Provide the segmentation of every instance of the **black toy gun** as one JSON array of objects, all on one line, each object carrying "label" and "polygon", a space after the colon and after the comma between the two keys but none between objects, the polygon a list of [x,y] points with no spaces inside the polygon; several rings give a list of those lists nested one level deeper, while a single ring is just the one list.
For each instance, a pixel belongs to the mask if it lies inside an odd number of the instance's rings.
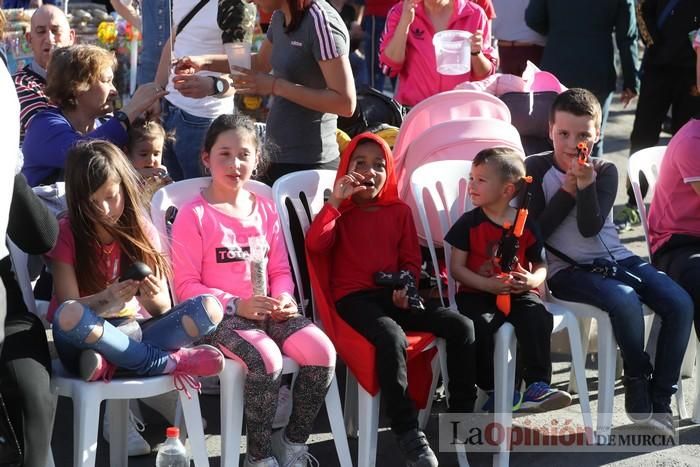
[{"label": "black toy gun", "polygon": [[396,273],[384,272],[377,272],[374,276],[374,283],[379,286],[391,287],[395,290],[401,290],[405,288],[407,291],[407,296],[410,309],[414,311],[424,311],[425,309],[423,302],[418,292],[413,274],[407,270],[402,270]]},{"label": "black toy gun", "polygon": [[[511,224],[507,222],[503,226],[504,230],[496,254],[497,261],[501,271],[498,277],[505,277],[517,266],[517,253],[519,246],[519,239],[523,234],[528,214],[528,208],[531,197],[532,196],[529,189],[533,177],[528,176],[524,178],[526,185],[524,195],[516,214],[515,222]],[[510,312],[510,294],[499,294],[496,299],[497,306],[507,317]]]}]

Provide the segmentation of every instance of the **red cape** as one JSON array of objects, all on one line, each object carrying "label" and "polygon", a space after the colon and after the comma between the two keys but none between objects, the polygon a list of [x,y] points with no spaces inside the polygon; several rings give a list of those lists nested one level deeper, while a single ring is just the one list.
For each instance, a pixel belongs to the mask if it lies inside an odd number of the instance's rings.
[{"label": "red cape", "polygon": [[[310,249],[306,247],[309,272],[316,308],[324,330],[334,344],[338,353],[357,379],[360,385],[373,396],[378,393],[379,387],[375,363],[375,347],[338,316],[331,294],[329,278],[332,272],[330,268],[330,254],[313,254]],[[436,338],[432,334],[425,332],[406,332],[409,346],[407,347],[409,394],[416,404],[417,408],[422,409],[427,405],[432,379],[431,362],[436,352],[435,348],[423,351]],[[352,153],[360,142],[370,140],[378,144],[384,151],[386,162],[387,179],[375,202],[376,205],[389,205],[402,202],[399,198],[391,151],[385,142],[379,137],[371,133],[363,133],[353,138],[341,155],[341,159],[337,174],[336,181],[347,173]],[[341,214],[357,206],[349,199],[340,204],[339,210]],[[321,228],[320,222],[311,222],[310,231]]]}]

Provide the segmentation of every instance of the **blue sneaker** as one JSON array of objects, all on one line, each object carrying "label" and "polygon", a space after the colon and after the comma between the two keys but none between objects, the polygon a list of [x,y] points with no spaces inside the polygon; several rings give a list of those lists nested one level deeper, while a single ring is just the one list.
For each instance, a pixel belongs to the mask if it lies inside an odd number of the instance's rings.
[{"label": "blue sneaker", "polygon": [[524,412],[543,412],[560,409],[571,405],[572,398],[570,394],[564,391],[551,388],[546,382],[537,382],[530,385],[524,393],[520,409]]},{"label": "blue sneaker", "polygon": [[[485,392],[488,394],[488,398],[482,407],[482,411],[485,412],[491,413],[494,411],[495,399],[493,390]],[[522,400],[522,396],[520,392],[514,389],[513,398],[513,402],[512,411],[515,412],[520,409]]]}]

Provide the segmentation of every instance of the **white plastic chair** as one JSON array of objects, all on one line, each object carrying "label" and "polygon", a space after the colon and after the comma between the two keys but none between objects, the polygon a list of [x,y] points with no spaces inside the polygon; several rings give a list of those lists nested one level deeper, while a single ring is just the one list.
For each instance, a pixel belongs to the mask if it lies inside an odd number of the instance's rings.
[{"label": "white plastic chair", "polygon": [[[110,467],[128,466],[127,435],[129,400],[145,398],[163,394],[176,390],[172,375],[167,375],[139,378],[115,379],[107,383],[97,381],[88,383],[67,374],[60,363],[55,359],[53,367],[53,375],[51,380],[52,390],[58,395],[72,398],[74,419],[73,424],[73,445],[74,456],[73,465],[87,467],[95,465],[95,461],[99,423],[100,403],[104,400],[108,400],[106,408],[110,422]],[[196,391],[190,391],[191,399],[182,391],[178,391],[190,442],[191,450],[195,465],[204,467],[209,465],[198,396]]]},{"label": "white plastic chair", "polygon": [[[290,228],[290,218],[286,203],[291,202],[305,236],[313,219],[325,203],[325,192],[333,188],[336,172],[331,170],[310,170],[292,173],[279,178],[273,186],[273,194],[285,237],[301,301],[306,304],[303,295],[303,280],[300,271]],[[374,397],[362,388],[348,369],[346,380],[345,419],[348,434],[354,435],[359,432],[358,463],[360,467],[374,466],[376,461],[377,435],[380,400],[380,392]],[[419,414],[419,426],[424,427],[428,420],[439,369],[436,362],[443,358],[433,360],[433,380],[428,405]],[[444,355],[444,340],[436,339],[426,350],[437,346],[439,355]],[[323,325],[316,318],[316,310],[311,299],[314,318],[318,325]],[[339,439],[334,430],[337,450]],[[334,422],[342,424],[339,417]],[[361,415],[358,426],[358,413]],[[343,427],[343,436],[346,432]]]},{"label": "white plastic chair", "polygon": [[[86,467],[95,466],[100,406],[101,401],[106,400],[110,419],[110,466],[128,466],[127,436],[129,400],[145,398],[167,393],[175,390],[173,377],[168,375],[138,378],[117,378],[108,383],[99,381],[87,382],[68,374],[58,360],[54,360],[51,382],[51,390],[55,395],[73,398],[73,465]],[[196,467],[209,466],[198,396],[194,391],[190,400],[183,391],[179,392],[192,453]],[[17,247],[14,243],[8,241],[13,267],[25,301],[29,311],[39,315],[42,319],[46,317],[39,314],[33,297],[28,266],[28,255]],[[53,467],[54,461],[51,451],[46,466]]]},{"label": "white plastic chair", "polygon": [[[287,199],[291,201],[304,235],[310,226],[310,220],[299,197],[302,191],[305,195],[305,199],[312,213],[318,213],[324,202],[324,190],[331,188],[336,172],[332,170],[312,170],[293,173],[282,177],[275,182],[272,189],[272,195],[281,224],[295,280],[296,288],[304,313],[310,303],[313,311],[313,321],[322,328],[321,322],[317,319],[311,298],[304,295],[304,281],[299,266],[295,247],[290,228],[290,219],[289,212],[285,204]],[[343,419],[343,412],[340,402],[340,395],[337,380],[334,374],[326,399],[326,406],[340,464],[351,466],[352,462]],[[289,195],[290,191],[296,190],[296,197]]]},{"label": "white plastic chair", "polygon": [[[237,466],[239,462],[244,403],[245,370],[239,362],[227,359],[224,369],[220,375],[221,431],[221,466]],[[179,209],[197,196],[211,181],[211,177],[201,177],[173,183],[162,188],[154,194],[151,205],[151,213],[152,221],[162,238],[163,246],[169,245],[170,241],[166,220],[169,208],[174,207]],[[270,187],[260,182],[250,180],[246,185],[246,189],[260,196],[271,199],[272,191]],[[327,407],[332,407],[336,405],[340,414],[340,400],[335,378],[326,397]],[[283,356],[283,374],[295,374],[300,369],[296,362],[290,358]],[[338,448],[342,466],[351,465],[347,440],[345,440],[345,453],[341,454],[342,448]],[[170,287],[174,296],[174,288],[171,282]],[[331,426],[335,422],[331,416]],[[329,417],[333,412],[329,409]]]},{"label": "white plastic chair", "polygon": [[[472,161],[438,161],[420,167],[413,172],[411,179],[411,184],[418,209],[420,221],[425,232],[427,241],[435,271],[439,271],[439,267],[432,233],[438,231],[442,239],[462,214],[472,208],[467,193],[467,187]],[[512,394],[510,388],[514,388],[516,356],[516,340],[513,326],[509,323],[504,323],[496,334],[494,359],[495,371],[495,419],[508,433],[512,423]],[[577,382],[581,390],[579,394],[582,416],[589,442],[593,442],[591,413],[585,376],[585,362],[580,343],[580,331],[575,317],[567,308],[545,301],[546,308],[553,316],[553,333],[563,330],[568,331],[572,357],[572,366],[578,369],[576,373]],[[443,242],[444,254],[448,272],[448,295],[449,305],[452,310],[457,311],[455,296],[457,290],[456,283],[450,272],[451,247],[447,242]],[[500,452],[494,456],[493,466],[509,465],[509,454],[505,440],[500,446]],[[440,226],[430,225],[426,207],[427,203],[437,211]],[[466,457],[463,452],[458,454],[459,465],[466,465]],[[438,279],[438,290],[442,298],[442,285]]]},{"label": "white plastic chair", "polygon": [[[613,333],[609,315],[604,311],[594,306],[582,303],[562,300],[550,294],[551,301],[562,305],[571,310],[580,320],[588,322],[585,327],[590,326],[590,320],[595,320],[597,324],[598,340],[598,412],[596,433],[599,439],[604,440],[609,436],[612,426],[612,416],[617,357],[617,346]],[[639,209],[645,236],[647,236],[647,225],[646,210],[639,186],[639,172],[643,171],[648,179],[652,190],[658,176],[658,167],[665,151],[664,146],[642,150],[632,155],[629,162],[628,171]],[[682,377],[680,377],[676,394],[676,402],[680,418],[687,418],[687,412],[684,401],[682,387]],[[643,309],[645,318],[653,318],[653,311],[645,305]],[[584,352],[588,346],[588,332],[585,333]],[[645,325],[645,334],[648,339],[650,327]],[[642,161],[649,158],[647,164]]]},{"label": "white plastic chair", "polygon": [[[640,150],[631,155],[628,164],[628,174],[638,208],[648,254],[651,259],[647,211],[640,185],[640,173],[643,173],[648,183],[648,196],[652,198],[657,181],[660,169],[666,150],[666,146],[657,146]],[[700,344],[694,332],[691,332],[687,349],[683,360],[676,399],[681,418],[688,418],[682,391],[682,377],[693,375],[693,363],[695,363],[696,385],[696,401],[693,414],[693,420],[700,422],[700,387],[697,383],[700,379]],[[652,328],[648,327],[647,338]]]}]

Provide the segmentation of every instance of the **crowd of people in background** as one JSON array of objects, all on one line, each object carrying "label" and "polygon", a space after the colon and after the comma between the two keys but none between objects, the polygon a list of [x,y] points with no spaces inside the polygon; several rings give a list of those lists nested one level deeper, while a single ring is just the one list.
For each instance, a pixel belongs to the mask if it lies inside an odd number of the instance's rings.
[{"label": "crowd of people in background", "polygon": [[[247,467],[297,466],[313,457],[306,443],[335,371],[336,350],[362,382],[380,387],[406,466],[438,466],[438,461],[417,421],[419,398],[409,390],[406,332],[429,332],[446,340],[450,412],[493,411],[493,336],[503,323],[511,322],[523,352],[512,409],[527,411],[555,410],[571,404],[571,394],[551,386],[551,318],[536,291],[545,281],[558,298],[591,304],[608,312],[624,364],[625,408],[631,420],[667,433],[674,431],[670,404],[693,323],[700,336],[700,129],[700,1],[687,0],[253,0],[264,37],[245,68],[230,64],[226,45],[243,37],[241,0],[155,0],[102,2],[143,32],[136,90],[122,108],[115,109],[114,54],[98,46],[79,43],[66,15],[54,0],[3,0],[2,8],[35,8],[26,37],[32,52],[32,62],[10,75],[4,51],[0,50],[0,139],[5,144],[0,170],[0,235],[48,264],[40,274],[51,287],[48,319],[59,358],[64,368],[87,381],[108,380],[119,370],[138,375],[179,374],[204,377],[219,374],[226,356],[246,366]],[[428,306],[407,286],[398,290],[377,286],[374,275],[382,270],[401,274],[419,285],[423,260],[410,208],[399,198],[391,146],[370,130],[339,146],[339,118],[361,118],[360,98],[369,87],[407,111],[431,96],[499,74],[522,75],[529,63],[553,74],[568,89],[555,98],[548,121],[550,151],[534,155],[503,148],[487,148],[474,157],[468,192],[474,208],[458,220],[444,239],[454,248],[450,270],[460,286],[456,298],[459,313]],[[4,241],[0,247],[0,386],[22,446],[24,466],[44,465],[49,452],[56,406],[49,390],[51,365],[44,325],[26,306]],[[631,187],[627,204],[612,218],[620,167],[605,159],[604,135],[610,109],[617,92],[624,107],[636,103],[629,154],[658,144],[662,128],[671,133],[649,214],[651,257],[646,262],[621,244],[619,233],[641,222]],[[245,188],[253,177],[271,186],[284,175],[313,168],[338,171],[328,200],[297,247],[305,274],[307,269],[325,332],[300,313],[275,203]],[[169,183],[209,175],[209,186],[179,212],[173,227],[169,260],[147,213],[152,194]],[[523,194],[525,174],[533,178],[531,214],[517,252],[518,266],[506,277],[497,274],[492,247],[515,212],[510,203]],[[449,76],[437,72],[433,37],[445,30],[467,31],[469,72]],[[284,354],[299,363],[288,424],[281,430],[273,430]],[[644,351],[642,304],[663,318],[655,361]],[[239,114],[236,95],[263,97],[270,112],[259,123]],[[267,260],[264,291],[257,290],[250,264],[258,246]],[[118,280],[133,263],[144,263],[151,271],[139,279]],[[577,163],[579,142],[591,147],[590,159]],[[512,309],[504,313],[495,298],[512,294]],[[477,386],[489,396],[483,407],[475,407]],[[600,274],[601,260],[616,267],[613,274]],[[58,206],[45,204],[48,191],[57,193]],[[216,254],[222,247],[233,260],[220,260]],[[0,9],[0,39],[5,21]]]}]

